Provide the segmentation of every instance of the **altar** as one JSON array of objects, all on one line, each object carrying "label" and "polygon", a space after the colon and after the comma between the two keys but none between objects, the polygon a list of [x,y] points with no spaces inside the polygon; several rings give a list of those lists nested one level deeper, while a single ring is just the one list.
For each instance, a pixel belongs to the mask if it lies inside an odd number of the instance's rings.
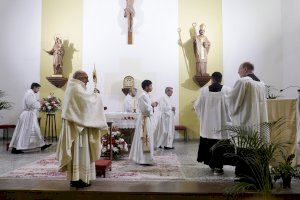
[{"label": "altar", "polygon": [[139,113],[135,113],[119,112],[106,112],[105,114],[107,121],[112,122],[113,122],[113,127],[115,127],[119,129],[124,136],[124,138],[128,145],[131,146],[131,145],[133,138],[135,127],[136,122],[139,115]]},{"label": "altar", "polygon": [[[287,141],[288,143],[285,148],[288,155],[293,154],[295,154],[297,145],[297,137],[298,129],[297,125],[299,120],[298,117],[297,110],[298,108],[297,103],[297,99],[268,99],[267,102],[268,116],[269,122],[273,122],[279,119],[282,119],[284,123],[281,132],[279,139],[283,141]],[[274,134],[271,130],[270,137],[271,142],[272,140],[276,140],[276,134]]]}]

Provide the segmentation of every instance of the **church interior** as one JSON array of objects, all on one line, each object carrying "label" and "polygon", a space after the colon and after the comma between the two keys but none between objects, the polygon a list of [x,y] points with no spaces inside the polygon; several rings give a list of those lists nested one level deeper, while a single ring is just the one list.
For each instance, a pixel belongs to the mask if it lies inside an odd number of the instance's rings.
[{"label": "church interior", "polygon": [[300,72],[299,68],[300,46],[300,0],[83,0],[0,0],[0,199],[94,199],[98,198],[129,199],[300,199],[300,122],[299,118],[300,104]]}]

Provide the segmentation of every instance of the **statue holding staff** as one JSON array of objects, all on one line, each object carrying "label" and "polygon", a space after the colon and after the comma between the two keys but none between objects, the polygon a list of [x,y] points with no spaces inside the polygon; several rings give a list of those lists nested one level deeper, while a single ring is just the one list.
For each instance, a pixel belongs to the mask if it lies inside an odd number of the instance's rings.
[{"label": "statue holding staff", "polygon": [[200,26],[199,35],[197,35],[196,27],[196,23],[193,23],[194,30],[195,32],[195,36],[193,37],[194,55],[195,53],[196,63],[196,67],[197,71],[196,75],[199,76],[208,76],[207,69],[207,63],[209,50],[211,45],[209,40],[208,39],[204,34],[205,34],[205,28],[206,28],[205,24],[201,24]]}]

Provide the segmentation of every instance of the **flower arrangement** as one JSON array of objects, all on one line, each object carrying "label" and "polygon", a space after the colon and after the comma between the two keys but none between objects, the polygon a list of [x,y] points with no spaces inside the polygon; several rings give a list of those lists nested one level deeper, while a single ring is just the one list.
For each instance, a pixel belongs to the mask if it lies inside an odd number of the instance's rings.
[{"label": "flower arrangement", "polygon": [[[123,134],[119,131],[113,131],[112,134],[112,142],[111,146],[113,155],[113,159],[116,160],[120,159],[124,154],[124,153],[128,152],[128,146],[124,139],[123,138]],[[105,134],[102,138],[102,148],[101,152],[103,156],[109,156],[110,152],[109,136],[109,132],[108,134]]]},{"label": "flower arrangement", "polygon": [[55,97],[53,93],[49,93],[51,94],[46,98],[44,98],[43,97],[42,102],[40,110],[42,112],[51,113],[55,113],[57,111],[61,110],[61,100],[59,98]]},{"label": "flower arrangement", "polygon": [[275,87],[270,85],[266,85],[267,99],[276,99],[281,96],[281,92],[276,88]]}]

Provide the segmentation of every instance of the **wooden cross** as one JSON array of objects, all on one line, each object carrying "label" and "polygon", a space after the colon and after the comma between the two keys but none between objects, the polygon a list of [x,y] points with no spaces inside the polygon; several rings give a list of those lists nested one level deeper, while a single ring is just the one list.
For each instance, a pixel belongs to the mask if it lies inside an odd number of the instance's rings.
[{"label": "wooden cross", "polygon": [[135,0],[126,0],[126,8],[124,10],[124,17],[128,19],[128,44],[133,44],[133,18],[135,15],[135,11],[133,7],[134,1]]}]

